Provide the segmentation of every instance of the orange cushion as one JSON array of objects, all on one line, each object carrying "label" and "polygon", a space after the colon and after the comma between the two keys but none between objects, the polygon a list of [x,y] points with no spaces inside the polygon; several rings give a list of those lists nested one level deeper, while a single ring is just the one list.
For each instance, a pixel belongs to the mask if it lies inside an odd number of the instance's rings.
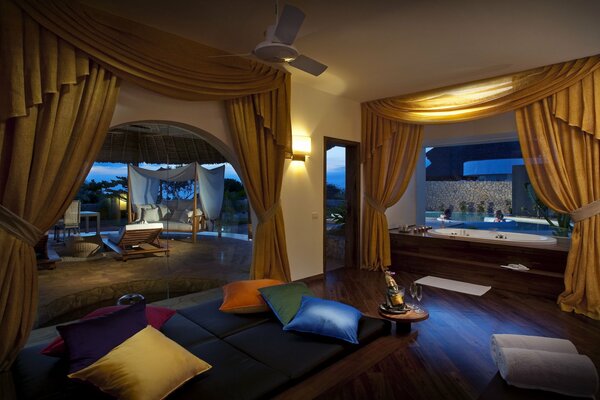
[{"label": "orange cushion", "polygon": [[228,313],[248,313],[265,312],[270,309],[263,299],[258,289],[265,287],[283,284],[285,283],[281,281],[272,279],[259,279],[255,280],[248,280],[232,282],[223,287],[224,295],[224,300],[219,310]]}]

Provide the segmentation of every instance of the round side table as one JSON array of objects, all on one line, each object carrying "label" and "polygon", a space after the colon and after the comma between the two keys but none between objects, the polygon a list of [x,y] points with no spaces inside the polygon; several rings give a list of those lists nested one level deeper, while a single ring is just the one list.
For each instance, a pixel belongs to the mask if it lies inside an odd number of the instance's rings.
[{"label": "round side table", "polygon": [[423,321],[429,318],[429,314],[427,310],[420,305],[421,313],[416,313],[415,311],[411,310],[403,314],[390,314],[380,310],[379,311],[380,316],[387,320],[394,322],[396,326],[396,333],[406,333],[411,331],[411,324],[418,322]]}]

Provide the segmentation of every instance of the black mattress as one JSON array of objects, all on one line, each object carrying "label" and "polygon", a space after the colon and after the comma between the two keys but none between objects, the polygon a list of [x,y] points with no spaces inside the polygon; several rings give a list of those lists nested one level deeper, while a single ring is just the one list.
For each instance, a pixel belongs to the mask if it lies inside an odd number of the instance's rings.
[{"label": "black mattress", "polygon": [[[328,365],[376,338],[390,332],[390,322],[362,316],[359,325],[359,346],[326,337],[283,331],[281,323],[270,313],[240,315],[223,313],[217,310],[223,300],[215,299],[179,311],[160,329],[164,334],[213,366],[213,368],[189,381],[170,395],[167,399],[256,399],[270,396],[292,385],[308,375]],[[90,385],[67,378],[68,363],[63,360],[39,354],[48,343],[26,348],[21,351],[12,369],[19,399],[106,399],[111,398]]]}]

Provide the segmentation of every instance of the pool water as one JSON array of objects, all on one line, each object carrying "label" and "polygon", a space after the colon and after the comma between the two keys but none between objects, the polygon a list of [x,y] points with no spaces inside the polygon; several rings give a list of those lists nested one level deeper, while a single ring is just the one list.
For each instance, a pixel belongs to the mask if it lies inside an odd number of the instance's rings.
[{"label": "pool water", "polygon": [[[540,220],[540,223],[524,222],[517,221],[497,223],[489,222],[484,222],[484,217],[494,217],[494,214],[466,213],[456,212],[452,213],[452,219],[448,222],[436,220],[440,217],[441,211],[426,211],[426,224],[435,228],[444,227],[448,227],[468,229],[475,229],[496,230],[510,232],[533,233],[543,235],[552,236],[556,228],[553,228],[545,223],[545,220]],[[510,219],[511,215],[505,218]]]}]

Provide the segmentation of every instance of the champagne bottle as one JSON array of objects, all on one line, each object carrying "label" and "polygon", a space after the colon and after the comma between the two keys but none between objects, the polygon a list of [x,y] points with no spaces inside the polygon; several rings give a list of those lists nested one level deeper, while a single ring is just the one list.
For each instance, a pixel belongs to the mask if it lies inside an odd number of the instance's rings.
[{"label": "champagne bottle", "polygon": [[387,288],[386,303],[389,308],[402,308],[404,303],[403,298],[403,294],[393,277],[392,278],[392,274],[389,270],[385,270],[385,277]]}]

